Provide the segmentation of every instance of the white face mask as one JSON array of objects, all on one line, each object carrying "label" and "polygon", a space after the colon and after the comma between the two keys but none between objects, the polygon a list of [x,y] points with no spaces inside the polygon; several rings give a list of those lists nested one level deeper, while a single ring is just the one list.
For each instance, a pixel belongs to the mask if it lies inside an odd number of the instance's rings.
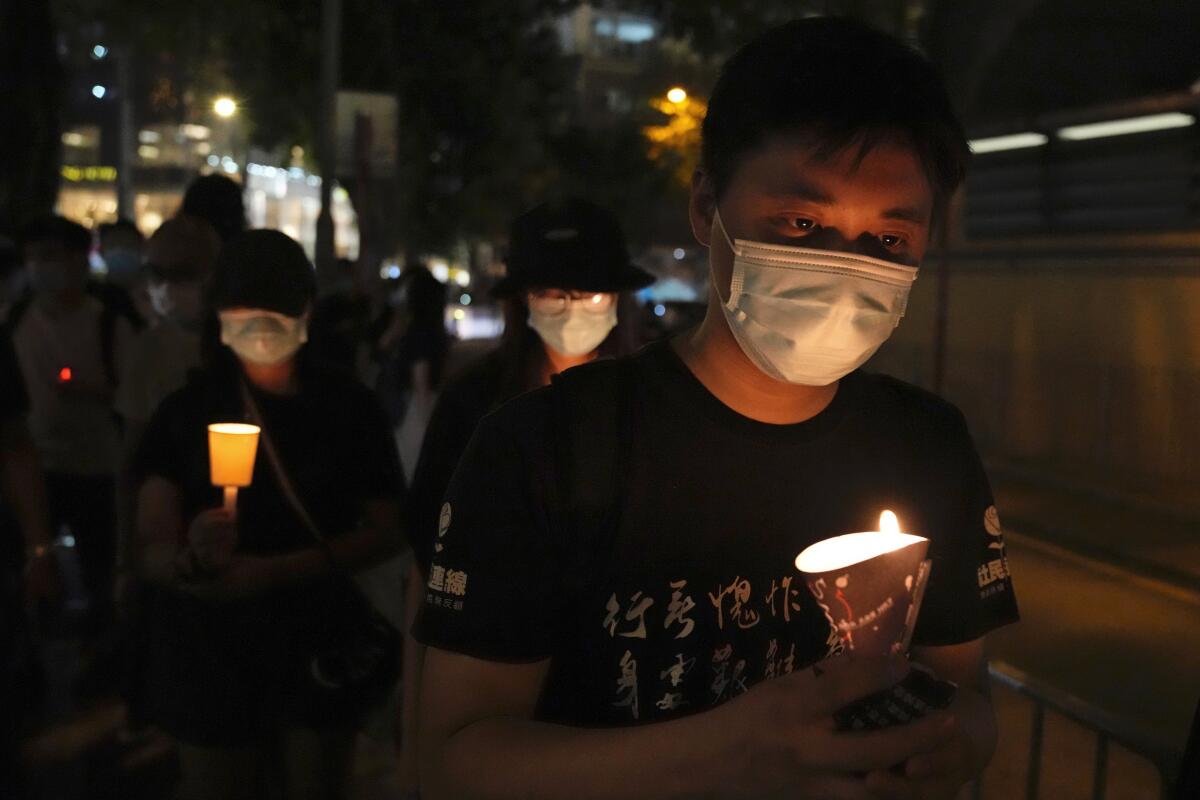
[{"label": "white face mask", "polygon": [[560,354],[573,357],[588,354],[597,349],[617,324],[617,312],[615,302],[605,313],[597,314],[574,304],[569,305],[563,312],[551,316],[531,309],[528,323],[538,334],[545,344]]},{"label": "white face mask", "polygon": [[763,373],[787,383],[817,386],[830,385],[864,364],[891,335],[904,315],[911,286],[917,275],[917,268],[850,253],[739,240],[731,242],[718,213],[714,215],[714,231],[718,229],[734,255],[729,300],[722,305],[727,322],[742,351]]},{"label": "white face mask", "polygon": [[291,317],[265,310],[250,309],[219,312],[222,343],[230,347],[242,361],[265,366],[272,366],[282,363],[292,357],[307,340],[307,317]]}]

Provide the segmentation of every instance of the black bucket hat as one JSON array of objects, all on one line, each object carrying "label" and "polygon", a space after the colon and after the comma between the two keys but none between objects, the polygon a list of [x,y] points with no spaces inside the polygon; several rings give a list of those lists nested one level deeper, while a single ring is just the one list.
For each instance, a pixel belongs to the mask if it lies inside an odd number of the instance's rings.
[{"label": "black bucket hat", "polygon": [[316,292],[314,269],[299,243],[279,231],[262,229],[243,233],[224,246],[217,263],[212,288],[212,304],[215,309],[244,308],[264,309],[294,317],[301,316],[315,298]]},{"label": "black bucket hat", "polygon": [[573,198],[562,201],[542,203],[520,216],[511,225],[506,277],[495,286],[494,294],[503,297],[531,288],[546,287],[596,292],[615,292],[639,289],[654,282],[655,277],[632,263],[619,222],[610,212],[586,200]]}]

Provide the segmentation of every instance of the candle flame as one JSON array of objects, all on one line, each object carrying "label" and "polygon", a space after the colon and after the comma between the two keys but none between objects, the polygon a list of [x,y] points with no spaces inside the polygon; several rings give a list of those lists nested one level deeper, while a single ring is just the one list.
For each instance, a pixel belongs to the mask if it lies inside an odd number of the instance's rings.
[{"label": "candle flame", "polygon": [[900,533],[901,531],[898,519],[895,513],[890,510],[884,510],[881,515],[879,525],[880,532],[896,534]]}]

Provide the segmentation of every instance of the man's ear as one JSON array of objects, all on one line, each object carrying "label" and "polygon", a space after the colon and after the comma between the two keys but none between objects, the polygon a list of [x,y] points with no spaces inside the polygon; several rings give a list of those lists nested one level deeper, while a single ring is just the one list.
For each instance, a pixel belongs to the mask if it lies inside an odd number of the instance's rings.
[{"label": "man's ear", "polygon": [[689,205],[689,215],[694,237],[698,243],[705,247],[710,245],[711,233],[716,206],[716,193],[715,186],[710,176],[698,168],[693,174]]}]

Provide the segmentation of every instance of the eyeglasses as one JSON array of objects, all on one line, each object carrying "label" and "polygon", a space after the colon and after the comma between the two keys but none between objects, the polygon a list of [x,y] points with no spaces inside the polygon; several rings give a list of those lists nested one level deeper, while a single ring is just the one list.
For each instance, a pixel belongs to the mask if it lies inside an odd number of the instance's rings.
[{"label": "eyeglasses", "polygon": [[612,293],[599,293],[563,290],[559,289],[543,289],[529,292],[528,302],[531,309],[540,313],[553,316],[565,313],[570,305],[580,305],[585,312],[597,314],[607,313],[614,306],[616,295]]}]

